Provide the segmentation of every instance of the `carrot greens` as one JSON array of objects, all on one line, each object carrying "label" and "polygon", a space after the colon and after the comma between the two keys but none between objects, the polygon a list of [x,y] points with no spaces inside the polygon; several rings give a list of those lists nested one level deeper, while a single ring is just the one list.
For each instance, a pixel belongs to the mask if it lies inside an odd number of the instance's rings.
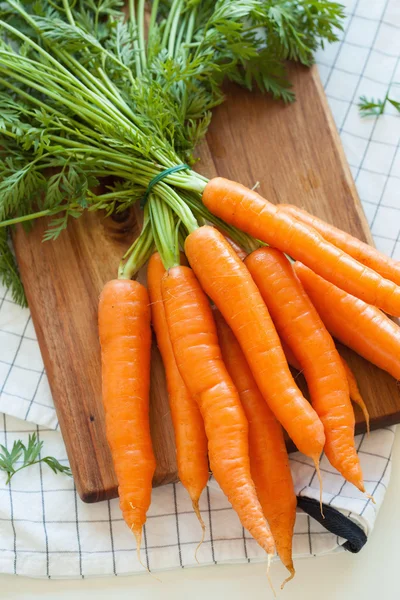
[{"label": "carrot greens", "polygon": [[26,445],[20,440],[15,441],[10,452],[4,445],[0,444],[1,451],[0,454],[0,470],[7,473],[7,477],[6,484],[8,484],[14,475],[21,470],[38,463],[43,463],[50,467],[55,474],[62,473],[71,477],[71,472],[69,467],[62,464],[53,457],[49,456],[41,457],[41,452],[43,448],[43,441],[39,441],[36,434],[28,435],[30,436]]},{"label": "carrot greens", "polygon": [[[343,16],[342,5],[326,0],[159,0],[149,3],[130,0],[125,13],[122,0],[5,0],[0,7],[0,225],[8,228],[17,222],[27,222],[42,216],[52,217],[45,239],[56,240],[72,219],[77,218],[85,211],[104,210],[106,215],[124,210],[143,197],[150,182],[165,170],[183,163],[191,166],[195,163],[194,148],[205,135],[211,119],[211,109],[225,100],[221,85],[225,78],[248,88],[255,86],[287,102],[294,99],[286,69],[287,58],[311,65],[314,51],[326,41],[334,41]],[[170,207],[187,232],[202,211],[201,195],[207,180],[192,169],[169,174],[155,186],[153,193]],[[14,284],[15,298],[22,299],[15,278],[8,272],[6,258],[1,253],[0,274],[6,284]],[[145,27],[145,12],[150,9],[149,24]],[[102,193],[95,192],[99,183],[103,183]],[[241,234],[242,242],[250,239]],[[150,224],[150,237],[155,232]]]}]

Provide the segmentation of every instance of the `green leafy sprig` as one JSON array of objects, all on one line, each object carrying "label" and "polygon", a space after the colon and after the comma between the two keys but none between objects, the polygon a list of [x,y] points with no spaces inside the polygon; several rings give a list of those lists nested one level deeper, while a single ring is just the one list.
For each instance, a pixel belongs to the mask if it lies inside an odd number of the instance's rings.
[{"label": "green leafy sprig", "polygon": [[390,94],[392,86],[398,84],[392,84],[389,89],[385,96],[381,101],[381,99],[367,98],[365,95],[360,97],[358,105],[360,113],[362,117],[375,116],[379,116],[383,114],[388,104],[392,105],[400,113],[400,101],[393,99]]},{"label": "green leafy sprig", "polygon": [[16,303],[22,306],[26,306],[27,305],[23,286],[19,275],[19,271],[13,254],[11,250],[7,227],[0,229],[0,283],[7,289],[11,289],[12,298]]},{"label": "green leafy sprig", "polygon": [[63,465],[52,456],[39,457],[43,447],[43,441],[39,441],[36,434],[29,435],[28,444],[26,445],[20,440],[15,441],[10,452],[5,446],[0,444],[1,451],[0,454],[0,470],[7,473],[7,477],[6,484],[9,484],[13,476],[18,472],[30,466],[40,463],[46,464],[55,474],[62,473],[68,476],[72,476],[70,468]]}]

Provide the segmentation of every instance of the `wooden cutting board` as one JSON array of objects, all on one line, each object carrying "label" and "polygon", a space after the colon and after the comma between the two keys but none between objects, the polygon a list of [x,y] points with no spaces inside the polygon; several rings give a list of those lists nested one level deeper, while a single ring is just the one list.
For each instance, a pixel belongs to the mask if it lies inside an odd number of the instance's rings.
[{"label": "wooden cutting board", "polygon": [[[20,228],[15,237],[15,248],[70,462],[80,496],[87,503],[117,496],[116,481],[106,440],[101,395],[100,354],[97,330],[97,305],[100,292],[105,282],[116,276],[120,258],[139,231],[137,214],[133,209],[116,220],[95,213],[87,214],[70,225],[57,242],[41,243],[46,221],[38,222],[28,235]],[[362,239],[373,243],[316,68],[291,67],[291,75],[298,101],[287,107],[258,93],[250,93],[234,86],[228,87],[226,103],[216,109],[206,143],[200,148],[198,169],[209,178],[218,174],[241,182],[250,187],[259,181],[259,192],[273,202],[289,202],[300,206]],[[158,352],[154,347],[152,362],[151,422],[157,465],[154,484],[160,485],[177,480],[177,473],[172,425],[168,407],[163,369]],[[345,348],[344,353],[356,375],[371,417],[371,428],[400,422],[400,396],[395,380]],[[356,409],[357,432],[366,430],[361,413]]]}]

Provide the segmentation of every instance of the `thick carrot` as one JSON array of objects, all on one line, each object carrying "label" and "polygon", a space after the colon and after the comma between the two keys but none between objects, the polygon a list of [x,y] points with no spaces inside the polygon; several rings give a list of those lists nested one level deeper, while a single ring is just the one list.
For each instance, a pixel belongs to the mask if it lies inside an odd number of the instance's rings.
[{"label": "thick carrot", "polygon": [[242,348],[262,395],[299,450],[312,458],[317,466],[325,439],[322,424],[314,410],[304,398],[293,380],[276,331],[260,294],[246,267],[226,240],[217,230],[209,226],[203,226],[190,234],[186,239],[185,248],[187,257],[204,290],[214,302],[231,328]]},{"label": "thick carrot", "polygon": [[[355,376],[347,362],[341,355],[340,357],[346,374],[350,395],[352,402],[358,405],[362,411],[365,420],[368,434],[370,431],[370,420],[369,413],[358,386]],[[289,346],[281,339],[282,346],[287,360],[290,366],[300,372],[303,370]]]},{"label": "thick carrot", "polygon": [[203,202],[211,212],[233,225],[302,262],[326,279],[349,293],[354,295],[392,315],[400,316],[400,287],[366,267],[326,240],[313,228],[299,221],[289,214],[270,203],[255,192],[235,182],[222,178],[213,178],[207,185],[203,193]]},{"label": "thick carrot", "polygon": [[227,325],[219,311],[214,312],[223,360],[237,390],[249,424],[249,450],[251,473],[264,514],[271,529],[280,558],[291,574],[290,579],[295,575],[292,557],[292,543],[293,531],[296,515],[296,499],[282,427],[278,422],[262,396],[244,356],[243,352],[232,331]]},{"label": "thick carrot", "polygon": [[274,551],[274,544],[272,536],[266,524],[251,476],[248,449],[248,424],[237,392],[223,362],[217,336],[216,327],[208,300],[190,267],[178,266],[169,270],[162,282],[162,291],[169,332],[178,368],[189,391],[198,403],[204,422],[208,441],[210,465],[216,479],[237,513],[243,525],[270,556]]},{"label": "thick carrot", "polygon": [[283,211],[289,214],[305,224],[314,228],[323,238],[336,246],[361,263],[377,272],[383,277],[394,282],[396,285],[400,285],[400,262],[392,259],[383,254],[373,247],[301,209],[295,206],[283,204],[277,207],[279,211]]},{"label": "thick carrot", "polygon": [[270,313],[280,338],[289,346],[302,368],[310,393],[312,403],[324,426],[326,441],[324,449],[329,462],[350,482],[364,492],[363,478],[354,440],[355,419],[350,399],[346,373],[332,338],[328,332],[294,272],[288,259],[278,250],[271,248],[260,248],[246,258],[245,263],[258,287]]},{"label": "thick carrot", "polygon": [[340,289],[317,275],[301,263],[295,263],[294,268],[308,295],[313,303],[326,327],[335,338],[371,362],[392,375],[395,379],[400,379],[400,328],[377,308],[370,305]]},{"label": "thick carrot", "polygon": [[106,422],[106,431],[119,486],[120,506],[125,520],[135,535],[139,554],[142,529],[151,500],[152,480],[156,465],[152,447],[149,423],[149,400],[151,333],[149,300],[147,290],[139,282],[128,280],[112,280],[106,284],[100,296],[99,309],[99,330],[102,358],[102,388]]},{"label": "thick carrot", "polygon": [[199,509],[199,498],[208,481],[209,474],[207,450],[207,440],[203,420],[196,402],[190,394],[178,370],[169,336],[168,327],[162,297],[162,279],[165,274],[165,269],[159,254],[154,252],[148,264],[147,279],[148,289],[151,302],[152,322],[165,369],[169,400],[175,436],[179,479],[189,493],[195,511],[204,531],[204,524]]}]

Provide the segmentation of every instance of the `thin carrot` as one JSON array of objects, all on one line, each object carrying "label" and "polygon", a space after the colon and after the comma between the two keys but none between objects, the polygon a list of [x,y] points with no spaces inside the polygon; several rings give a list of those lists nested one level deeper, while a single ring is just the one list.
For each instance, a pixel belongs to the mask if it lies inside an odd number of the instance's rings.
[{"label": "thin carrot", "polygon": [[248,256],[245,263],[258,287],[270,313],[280,338],[289,346],[302,368],[310,393],[312,404],[324,426],[326,441],[324,450],[329,461],[345,478],[363,492],[365,491],[360,463],[355,446],[354,437],[355,418],[350,400],[348,384],[346,374],[332,338],[328,332],[294,272],[288,259],[279,251],[273,248],[260,248]]},{"label": "thin carrot", "polygon": [[284,211],[303,223],[312,227],[326,240],[333,244],[361,263],[380,274],[383,278],[393,281],[396,285],[400,285],[400,262],[392,259],[383,254],[373,247],[301,209],[295,206],[283,204],[277,207],[279,211]]},{"label": "thin carrot", "polygon": [[111,452],[119,486],[120,505],[124,518],[136,537],[139,560],[142,529],[151,500],[152,480],[156,465],[150,436],[149,413],[150,364],[151,334],[149,300],[146,288],[136,281],[126,280],[112,280],[105,285],[100,297],[99,308],[99,330],[102,358],[102,388],[106,422],[106,433]]},{"label": "thin carrot", "polygon": [[261,393],[280,422],[293,440],[299,450],[312,458],[317,466],[325,439],[322,424],[317,415],[298,389],[291,374],[281,346],[280,341],[266,307],[257,288],[246,267],[223,236],[215,229],[209,226],[203,226],[192,232],[186,239],[185,248],[187,257],[204,290],[214,302],[233,331],[241,346]]},{"label": "thin carrot", "polygon": [[193,507],[204,532],[205,526],[199,510],[199,500],[202,492],[207,484],[209,473],[207,450],[207,440],[203,420],[196,402],[191,396],[178,370],[169,336],[168,327],[162,297],[162,279],[166,272],[159,254],[155,252],[148,263],[147,280],[149,294],[151,302],[152,322],[165,369],[169,400],[175,436],[179,479],[189,493]]},{"label": "thin carrot", "polygon": [[360,407],[364,417],[366,423],[367,433],[370,434],[370,419],[368,410],[361,394],[354,374],[350,367],[346,361],[342,356],[341,358],[342,362],[345,370],[349,387],[350,395],[351,400]]},{"label": "thin carrot", "polygon": [[295,263],[294,268],[305,289],[329,332],[338,340],[371,362],[392,375],[395,379],[400,379],[400,328],[377,308],[370,305],[340,289],[317,275],[301,263]]},{"label": "thin carrot", "polygon": [[211,212],[233,225],[302,262],[326,279],[349,293],[354,295],[394,316],[400,316],[400,287],[366,267],[326,240],[313,228],[299,221],[289,214],[270,203],[255,192],[235,182],[222,178],[213,178],[207,185],[203,193],[203,202]]},{"label": "thin carrot", "polygon": [[292,557],[292,545],[293,531],[296,515],[296,499],[282,427],[278,422],[262,396],[260,392],[242,351],[232,331],[227,325],[219,311],[215,310],[214,315],[217,327],[219,341],[224,362],[237,390],[249,424],[249,450],[251,473],[264,514],[267,520],[274,538],[278,553],[283,563],[290,572],[290,576],[287,581],[293,577],[295,573]]},{"label": "thin carrot", "polygon": [[162,291],[169,332],[178,368],[189,391],[198,403],[204,422],[208,440],[210,465],[216,479],[237,513],[243,525],[270,556],[274,553],[274,544],[272,536],[266,524],[251,476],[248,449],[248,424],[237,392],[222,360],[215,324],[209,302],[192,270],[187,267],[179,266],[171,268],[162,280]]},{"label": "thin carrot", "polygon": [[[368,410],[360,392],[355,376],[347,362],[341,355],[340,357],[346,374],[350,395],[352,402],[358,405],[362,411],[366,424],[367,432],[369,435],[370,429],[370,419]],[[281,339],[282,346],[287,360],[290,366],[300,372],[304,371],[303,370],[289,346]]]}]

